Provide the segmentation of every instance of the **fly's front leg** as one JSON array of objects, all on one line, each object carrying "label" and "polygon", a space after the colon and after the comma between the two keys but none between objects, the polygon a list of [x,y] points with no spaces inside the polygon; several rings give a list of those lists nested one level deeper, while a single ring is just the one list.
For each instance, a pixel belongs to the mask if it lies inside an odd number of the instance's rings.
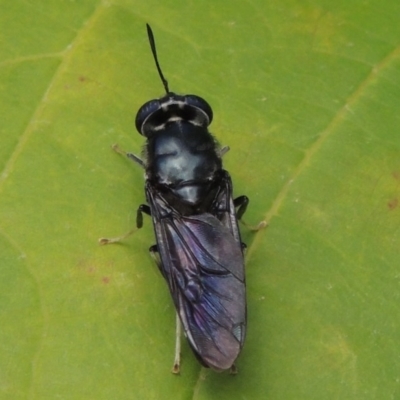
[{"label": "fly's front leg", "polygon": [[119,147],[118,144],[114,144],[112,147],[113,150],[118,153],[129,158],[138,164],[143,168],[145,168],[145,165],[142,159],[134,154],[126,152]]}]

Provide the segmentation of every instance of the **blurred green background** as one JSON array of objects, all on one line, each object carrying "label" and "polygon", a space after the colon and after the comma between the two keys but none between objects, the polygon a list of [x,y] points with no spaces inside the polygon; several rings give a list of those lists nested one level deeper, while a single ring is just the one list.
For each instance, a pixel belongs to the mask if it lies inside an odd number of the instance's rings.
[{"label": "blurred green background", "polygon": [[[400,399],[400,253],[400,78],[400,3],[396,0],[331,1],[259,0],[224,2],[96,0],[68,0],[0,1],[0,399],[8,399],[364,399]],[[265,219],[270,225],[256,234],[241,227],[247,250],[248,340],[237,363],[239,375],[218,374],[200,367],[185,343],[180,377],[171,375],[174,345],[174,312],[165,283],[147,252],[154,239],[151,221],[122,244],[100,247],[97,238],[122,234],[135,226],[136,207],[144,201],[143,170],[111,151],[112,143],[139,154],[144,141],[134,128],[135,113],[144,102],[163,94],[146,36],[145,23],[150,22],[156,37],[160,61],[173,92],[199,94],[212,104],[215,117],[211,129],[221,143],[232,148],[223,161],[233,177],[236,195],[247,194],[251,201],[244,220],[253,224]]]}]

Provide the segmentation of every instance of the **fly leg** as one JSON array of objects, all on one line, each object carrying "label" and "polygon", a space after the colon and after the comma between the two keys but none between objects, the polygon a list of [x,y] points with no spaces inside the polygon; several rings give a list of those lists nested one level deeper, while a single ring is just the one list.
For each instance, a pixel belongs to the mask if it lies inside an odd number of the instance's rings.
[{"label": "fly leg", "polygon": [[181,346],[181,324],[179,316],[177,312],[176,313],[176,336],[175,351],[175,355],[173,367],[171,372],[175,374],[179,374],[180,372],[180,366]]},{"label": "fly leg", "polygon": [[142,167],[145,168],[145,166],[143,160],[139,157],[132,153],[128,153],[121,149],[118,145],[119,144],[114,144],[112,147],[112,149],[116,152],[129,158],[138,164]]},{"label": "fly leg", "polygon": [[230,367],[229,372],[232,375],[236,375],[238,372],[237,368],[235,364],[234,364]]},{"label": "fly leg", "polygon": [[102,245],[117,243],[122,241],[131,235],[143,226],[143,213],[150,215],[151,215],[149,206],[145,204],[143,204],[138,207],[137,214],[136,223],[136,227],[125,234],[121,236],[112,238],[100,238],[99,240],[99,244]]},{"label": "fly leg", "polygon": [[246,196],[243,195],[238,197],[233,201],[234,203],[234,207],[238,209],[237,210],[236,215],[238,220],[242,220],[241,219],[245,212],[249,203],[249,198]]},{"label": "fly leg", "polygon": [[253,231],[257,231],[267,226],[267,225],[266,221],[261,221],[258,225],[254,226],[249,225],[245,222],[242,219],[243,216],[246,210],[249,203],[249,199],[247,196],[243,195],[238,197],[232,202],[234,203],[234,207],[237,209],[236,214],[238,220],[246,226],[249,230]]},{"label": "fly leg", "polygon": [[230,150],[229,146],[224,146],[219,150],[219,154],[221,158]]},{"label": "fly leg", "polygon": [[159,270],[165,279],[167,279],[167,277],[162,267],[161,260],[159,254],[157,245],[152,245],[149,249],[150,254],[159,269]]},{"label": "fly leg", "polygon": [[[111,244],[120,242],[128,237],[134,233],[137,229],[136,228],[131,230],[125,234],[121,236],[113,238],[99,238],[99,244],[102,245]],[[138,164],[145,169],[144,161],[137,156],[131,153],[128,153],[122,150],[118,145],[119,144],[114,144],[112,147],[113,150],[119,154],[123,155],[129,158]],[[142,212],[146,213],[146,214],[150,215],[150,210],[149,206],[145,205],[140,205],[137,212],[137,228],[141,228],[143,224]]]},{"label": "fly leg", "polygon": [[[149,249],[150,254],[160,271],[166,280],[167,278],[163,269],[157,245],[152,245]],[[137,228],[141,228],[143,225],[143,213],[144,213],[150,216],[151,214],[150,207],[147,205],[144,204],[140,205],[137,211]]]},{"label": "fly leg", "polygon": [[151,216],[150,206],[149,208],[149,206],[145,204],[141,204],[138,208],[137,210],[136,225],[138,229],[142,228],[143,224],[143,213],[147,214],[147,215]]},{"label": "fly leg", "polygon": [[[171,372],[174,374],[180,374],[180,366],[181,344],[181,324],[180,319],[178,313],[176,313],[176,333],[175,352],[174,363]],[[159,254],[157,245],[152,245],[149,249],[151,256],[155,261],[162,275],[167,279],[165,272],[162,267],[161,260]]]},{"label": "fly leg", "polygon": [[136,228],[131,230],[125,234],[118,237],[110,238],[99,238],[98,241],[100,245],[104,245],[118,243],[122,241],[134,233],[137,229]]},{"label": "fly leg", "polygon": [[[181,362],[181,322],[178,313],[176,313],[176,320],[175,343],[175,353],[174,364],[172,368],[172,374],[179,374],[180,370]],[[149,248],[150,254],[153,259],[156,263],[163,277],[167,279],[164,269],[162,267],[160,256],[157,245],[155,244]],[[143,226],[143,213],[151,215],[150,207],[146,203],[139,206],[137,211],[136,224],[139,229]]]}]

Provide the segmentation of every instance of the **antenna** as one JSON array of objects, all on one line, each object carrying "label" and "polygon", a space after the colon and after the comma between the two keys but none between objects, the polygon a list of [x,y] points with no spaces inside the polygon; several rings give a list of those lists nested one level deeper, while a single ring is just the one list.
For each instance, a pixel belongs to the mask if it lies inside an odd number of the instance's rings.
[{"label": "antenna", "polygon": [[149,24],[146,23],[148,36],[149,41],[153,55],[158,72],[163,84],[167,94],[171,93],[170,92],[168,86],[168,82],[165,78],[160,67],[158,60],[153,32]]}]

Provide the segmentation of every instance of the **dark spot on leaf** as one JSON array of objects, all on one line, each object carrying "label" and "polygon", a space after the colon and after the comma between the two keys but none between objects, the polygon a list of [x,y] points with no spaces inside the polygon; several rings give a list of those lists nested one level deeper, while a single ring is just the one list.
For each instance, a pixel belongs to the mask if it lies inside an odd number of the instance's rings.
[{"label": "dark spot on leaf", "polygon": [[88,80],[87,79],[85,76],[80,76],[79,79],[80,82],[84,82]]},{"label": "dark spot on leaf", "polygon": [[395,199],[391,199],[387,204],[389,209],[392,210],[396,208],[397,208],[399,202],[398,198],[393,198]]},{"label": "dark spot on leaf", "polygon": [[110,281],[110,277],[106,276],[102,278],[102,282],[105,284],[108,284]]}]

